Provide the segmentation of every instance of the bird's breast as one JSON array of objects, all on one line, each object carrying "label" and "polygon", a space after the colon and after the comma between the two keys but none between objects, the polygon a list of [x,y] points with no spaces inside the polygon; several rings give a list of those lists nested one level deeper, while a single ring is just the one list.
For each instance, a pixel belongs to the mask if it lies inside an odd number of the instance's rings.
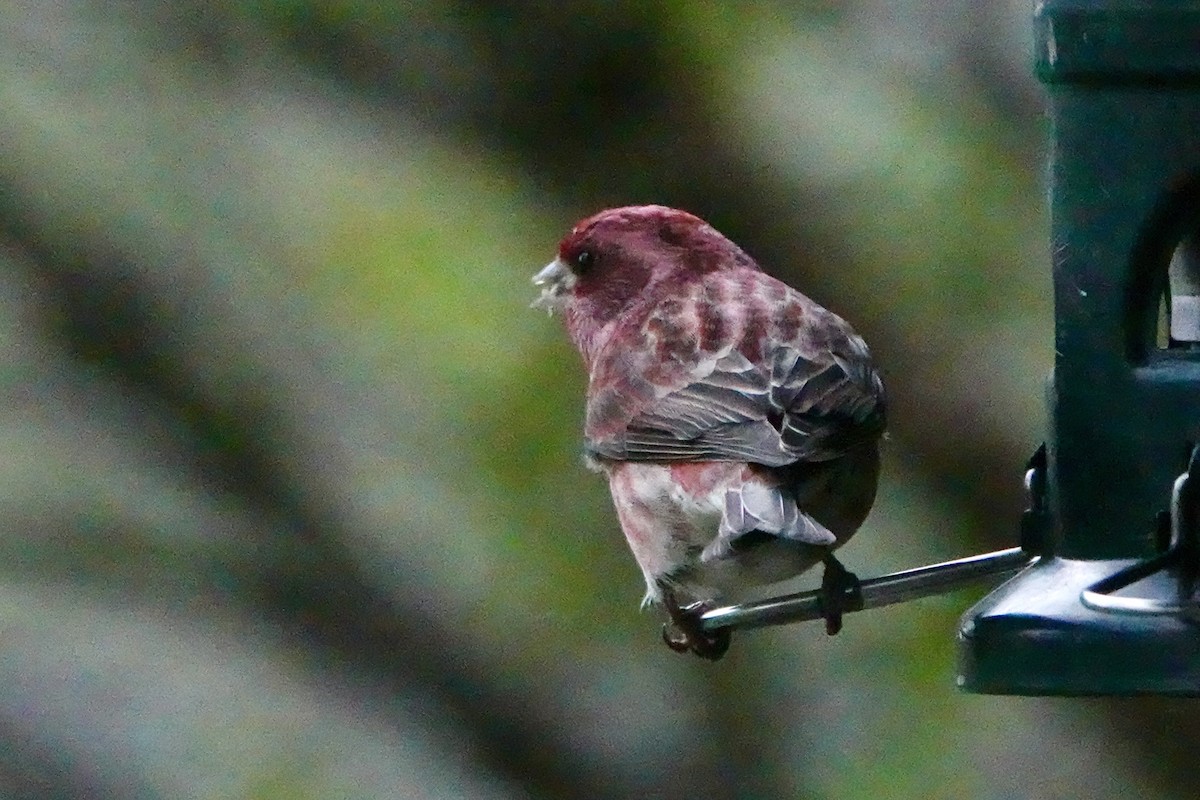
[{"label": "bird's breast", "polygon": [[726,490],[739,486],[746,478],[748,467],[744,464],[729,462],[700,462],[671,464],[640,462],[610,462],[607,466],[613,498],[625,524],[626,532],[636,553],[641,547],[662,548],[678,553],[676,558],[682,558],[682,549],[702,548],[715,537],[723,510]]},{"label": "bird's breast", "polygon": [[743,482],[748,476],[744,474],[747,470],[747,465],[729,462],[690,462],[665,465],[671,498],[681,508],[694,505],[699,513],[719,513],[723,508],[725,491]]}]

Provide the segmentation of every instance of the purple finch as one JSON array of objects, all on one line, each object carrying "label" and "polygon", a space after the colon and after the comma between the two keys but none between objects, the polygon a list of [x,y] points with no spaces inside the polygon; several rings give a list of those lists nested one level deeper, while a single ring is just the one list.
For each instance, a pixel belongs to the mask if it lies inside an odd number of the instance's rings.
[{"label": "purple finch", "polygon": [[[728,648],[728,634],[702,632],[698,615],[715,600],[744,588],[788,579],[824,560],[828,585],[852,578],[831,556],[862,524],[874,500],[879,469],[878,441],[884,429],[884,390],[865,343],[843,319],[763,271],[742,249],[696,216],[660,205],[609,209],[579,222],[560,242],[557,258],[533,278],[542,291],[534,306],[561,313],[569,337],[580,352],[589,375],[584,436],[588,462],[606,474],[620,524],[647,584],[643,605],[664,603],[675,625],[663,633],[673,648],[716,659]],[[840,625],[840,613],[826,618],[831,633]]]}]

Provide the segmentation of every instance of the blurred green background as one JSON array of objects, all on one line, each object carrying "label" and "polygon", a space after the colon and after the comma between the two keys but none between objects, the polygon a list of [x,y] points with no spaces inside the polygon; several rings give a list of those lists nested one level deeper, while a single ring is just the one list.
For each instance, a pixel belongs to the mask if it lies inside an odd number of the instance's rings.
[{"label": "blurred green background", "polygon": [[642,579],[626,550],[603,484],[580,460],[582,373],[556,321],[529,310],[531,276],[574,220],[608,205],[659,201],[705,216],[774,272],[850,319],[874,347],[892,394],[882,496],[843,560],[864,576],[1014,543],[1023,463],[1041,439],[1052,324],[1042,176],[1046,132],[1031,62],[1026,2],[468,2],[17,2],[0,9],[0,641],[0,797],[141,798],[1193,798],[1198,706],[1180,701],[969,697],[954,690],[954,621],[983,589],[852,616],[838,638],[810,625],[736,635],[730,656],[715,665],[673,655],[659,643],[657,614],[638,612]]}]

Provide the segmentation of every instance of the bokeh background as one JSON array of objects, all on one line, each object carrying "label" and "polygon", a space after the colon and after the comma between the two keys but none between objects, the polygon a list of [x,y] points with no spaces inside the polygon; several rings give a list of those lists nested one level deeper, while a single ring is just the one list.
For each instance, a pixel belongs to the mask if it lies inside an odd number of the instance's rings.
[{"label": "bokeh background", "polygon": [[529,310],[530,278],[574,220],[607,205],[660,201],[704,215],[776,273],[853,321],[876,351],[892,395],[883,492],[873,515],[843,560],[865,575],[1013,544],[1023,463],[1041,439],[1052,326],[1043,179],[1046,127],[1031,65],[1027,2],[571,2],[225,0],[160,3],[16,0],[0,9],[0,759],[0,796],[84,798],[1194,798],[1198,706],[1177,701],[975,697],[954,690],[954,622],[982,589],[851,616],[841,637],[826,637],[818,624],[742,634],[719,664],[673,655],[659,643],[657,614],[638,612],[642,579],[626,551],[602,482],[580,463],[582,373],[556,322]]}]

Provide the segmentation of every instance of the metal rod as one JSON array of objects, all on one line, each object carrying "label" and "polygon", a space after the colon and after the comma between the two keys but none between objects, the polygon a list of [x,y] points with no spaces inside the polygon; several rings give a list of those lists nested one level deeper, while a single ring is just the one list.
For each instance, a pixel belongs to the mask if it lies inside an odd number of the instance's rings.
[{"label": "metal rod", "polygon": [[[1081,594],[1081,603],[1096,611],[1152,616],[1176,615],[1197,609],[1200,605],[1192,595],[1197,556],[1194,523],[1194,511],[1184,506],[1189,497],[1193,503],[1195,495],[1188,490],[1193,474],[1200,466],[1200,446],[1193,448],[1187,471],[1176,478],[1172,490],[1170,510],[1171,528],[1170,545],[1166,552],[1152,558],[1135,563],[1087,587]],[[1120,596],[1116,592],[1161,571],[1178,566],[1177,598],[1173,599],[1150,597]]]},{"label": "metal rod", "polygon": [[[1014,573],[1037,559],[1021,548],[1016,547],[894,573],[861,581],[861,609],[876,608],[918,598],[947,592],[982,578]],[[821,590],[813,590],[760,601],[715,608],[701,615],[701,629],[710,632],[722,629],[748,629],[823,618]]]}]

